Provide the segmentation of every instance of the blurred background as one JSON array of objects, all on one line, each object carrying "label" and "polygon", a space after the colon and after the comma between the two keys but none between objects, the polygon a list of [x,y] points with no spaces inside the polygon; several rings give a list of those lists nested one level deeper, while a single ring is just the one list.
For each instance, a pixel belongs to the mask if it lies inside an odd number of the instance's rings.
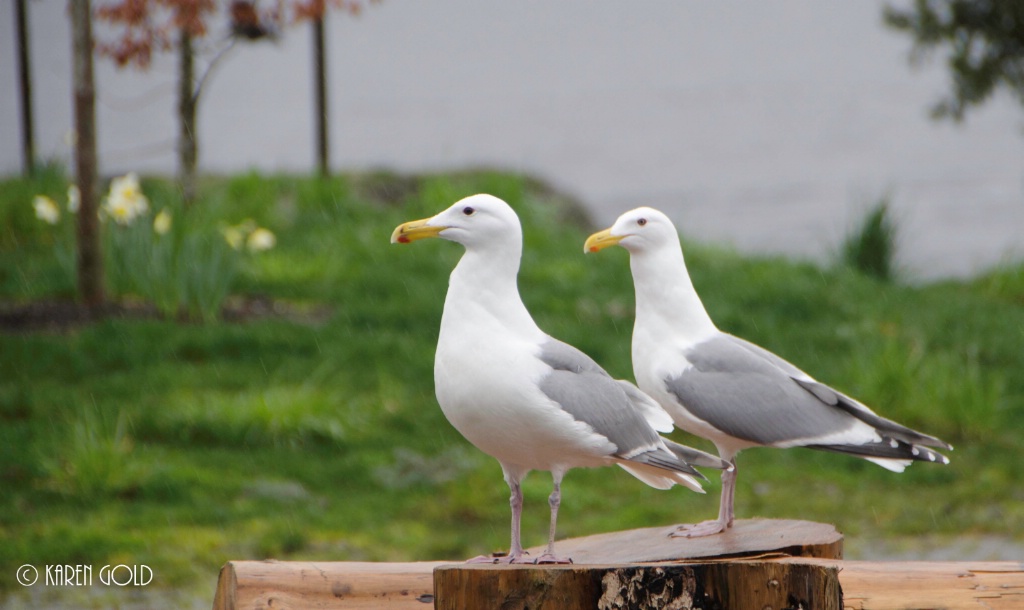
[{"label": "blurred background", "polygon": [[[387,242],[397,223],[435,214],[463,196],[486,191],[509,201],[524,224],[523,299],[543,329],[587,352],[616,377],[631,379],[632,284],[624,251],[583,257],[583,239],[628,209],[646,204],[666,211],[679,227],[694,284],[718,327],[767,347],[890,418],[955,444],[949,467],[918,463],[899,476],[850,457],[806,450],[748,450],[739,457],[738,516],[828,521],[844,533],[848,559],[1009,560],[1024,555],[1024,472],[1019,468],[1024,412],[1024,13],[1018,0],[696,2],[318,0],[93,0],[91,14],[80,1],[15,0],[0,7],[0,503],[0,607],[210,607],[219,566],[233,559],[345,561],[461,560],[508,545],[508,492],[495,461],[470,446],[443,418],[433,394],[433,357],[448,275],[462,250],[439,239],[400,248]],[[712,518],[721,487],[713,475],[705,495],[649,489],[616,468],[570,472],[564,483],[558,538]],[[145,588],[21,586],[19,565],[147,565],[155,578]],[[73,40],[90,15],[94,38],[96,168],[77,172],[90,138],[75,126]],[[546,541],[548,476],[526,479],[523,536],[527,547]],[[677,431],[673,439],[711,450],[710,444]]]},{"label": "blurred background", "polygon": [[[369,4],[355,18],[346,11],[328,11],[326,47],[331,165],[337,169],[386,168],[402,172],[434,171],[472,166],[495,167],[537,175],[580,200],[598,224],[607,224],[623,211],[644,203],[667,210],[684,233],[731,244],[746,252],[778,252],[814,258],[830,251],[870,204],[886,196],[904,228],[900,260],[917,277],[965,276],[1021,252],[1024,212],[1024,119],[1013,96],[1000,90],[961,123],[930,120],[927,109],[947,93],[951,79],[941,53],[910,66],[911,38],[884,25],[882,1],[849,3],[785,0],[769,4],[652,1],[640,9],[623,3],[586,1],[506,3],[453,0],[431,3],[392,0]],[[204,88],[198,114],[199,166],[202,172],[306,171],[316,164],[310,27],[286,25],[277,40],[239,45],[219,62]],[[149,70],[119,69],[108,59],[95,63],[101,172],[174,172],[176,54],[156,54]],[[38,150],[44,158],[69,159],[71,52],[65,4],[30,1]],[[7,93],[0,102],[0,171],[11,174],[20,168],[18,96]],[[224,11],[213,16],[196,61],[199,74],[230,32]],[[0,80],[12,94],[16,80],[14,52],[0,55]],[[13,41],[13,10],[0,11],[0,38]],[[97,38],[111,37],[98,23]]]}]

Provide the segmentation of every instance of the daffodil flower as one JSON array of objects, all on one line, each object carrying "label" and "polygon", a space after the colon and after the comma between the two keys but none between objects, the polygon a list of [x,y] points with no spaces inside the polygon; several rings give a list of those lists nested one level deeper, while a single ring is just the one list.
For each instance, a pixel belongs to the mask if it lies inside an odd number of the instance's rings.
[{"label": "daffodil flower", "polygon": [[128,225],[134,220],[135,216],[134,207],[127,200],[121,199],[108,199],[105,205],[106,212],[115,222],[121,225]]},{"label": "daffodil flower", "polygon": [[276,245],[276,237],[270,230],[259,227],[252,231],[248,237],[246,244],[247,248],[253,252],[258,252],[268,250],[272,248]]},{"label": "daffodil flower", "polygon": [[168,233],[172,225],[172,217],[166,208],[163,208],[156,216],[153,223],[153,229],[156,234],[163,235]]},{"label": "daffodil flower", "polygon": [[108,215],[117,223],[123,225],[131,224],[137,217],[146,213],[149,209],[148,199],[141,191],[137,174],[133,172],[124,176],[113,179],[104,206]]},{"label": "daffodil flower", "polygon": [[37,195],[33,200],[33,206],[37,218],[49,224],[54,225],[58,223],[60,219],[60,210],[57,204],[50,197],[42,195]]}]

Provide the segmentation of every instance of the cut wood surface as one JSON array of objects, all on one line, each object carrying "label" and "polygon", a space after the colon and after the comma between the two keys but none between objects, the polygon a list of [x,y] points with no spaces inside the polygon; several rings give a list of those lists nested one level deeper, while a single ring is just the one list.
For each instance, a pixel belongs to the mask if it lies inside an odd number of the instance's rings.
[{"label": "cut wood surface", "polygon": [[[733,527],[721,534],[696,538],[671,537],[677,526],[667,526],[620,531],[564,540],[556,542],[556,551],[559,555],[571,557],[576,564],[597,563],[604,564],[635,563],[758,556],[775,553],[792,556],[842,559],[843,537],[832,525],[798,520],[746,519],[736,521]],[[533,556],[543,553],[543,547],[528,549]]]}]

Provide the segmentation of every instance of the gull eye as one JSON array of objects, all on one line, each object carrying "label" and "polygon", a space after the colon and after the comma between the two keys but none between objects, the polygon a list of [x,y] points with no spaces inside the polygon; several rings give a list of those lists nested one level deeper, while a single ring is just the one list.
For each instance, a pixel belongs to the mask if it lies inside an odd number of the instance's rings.
[{"label": "gull eye", "polygon": [[476,211],[473,207],[469,206],[466,206],[462,211],[464,215],[468,216],[472,216]]},{"label": "gull eye", "polygon": [[646,218],[641,218],[636,221],[639,226],[645,226],[648,222]]}]

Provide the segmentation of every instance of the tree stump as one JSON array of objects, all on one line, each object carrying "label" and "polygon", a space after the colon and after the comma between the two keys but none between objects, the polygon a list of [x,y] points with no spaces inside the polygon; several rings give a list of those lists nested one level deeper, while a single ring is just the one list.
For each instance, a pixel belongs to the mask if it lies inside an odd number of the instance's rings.
[{"label": "tree stump", "polygon": [[441,566],[434,570],[435,607],[439,610],[466,610],[500,608],[504,610],[615,610],[629,608],[674,609],[765,609],[842,610],[842,595],[836,566],[758,561],[730,561],[698,564],[662,564],[615,566],[573,565],[534,566],[530,565],[499,566],[483,565]]},{"label": "tree stump", "polygon": [[[732,528],[718,535],[696,538],[673,537],[676,526],[646,528],[601,534],[556,542],[557,554],[573,558],[574,565],[517,565],[465,564],[440,566],[434,569],[434,590],[437,609],[501,608],[505,610],[657,608],[688,609],[748,608],[781,610],[787,608],[841,610],[842,595],[836,566],[798,562],[771,562],[756,559],[779,556],[842,559],[842,536],[831,525],[801,521],[756,519],[737,521]],[[531,555],[540,556],[543,548],[529,549]],[[712,563],[677,563],[716,560]]]},{"label": "tree stump", "polygon": [[[556,552],[572,557],[576,563],[568,566],[510,566],[433,562],[393,564],[326,562],[229,562],[221,569],[214,609],[329,608],[356,610],[387,608],[425,608],[436,602],[438,608],[559,608],[563,607],[743,609],[838,608],[840,588],[836,576],[842,555],[842,536],[830,525],[795,520],[738,520],[727,533],[694,539],[670,537],[676,526],[644,528],[557,541]],[[544,550],[529,549],[534,557]]]}]

